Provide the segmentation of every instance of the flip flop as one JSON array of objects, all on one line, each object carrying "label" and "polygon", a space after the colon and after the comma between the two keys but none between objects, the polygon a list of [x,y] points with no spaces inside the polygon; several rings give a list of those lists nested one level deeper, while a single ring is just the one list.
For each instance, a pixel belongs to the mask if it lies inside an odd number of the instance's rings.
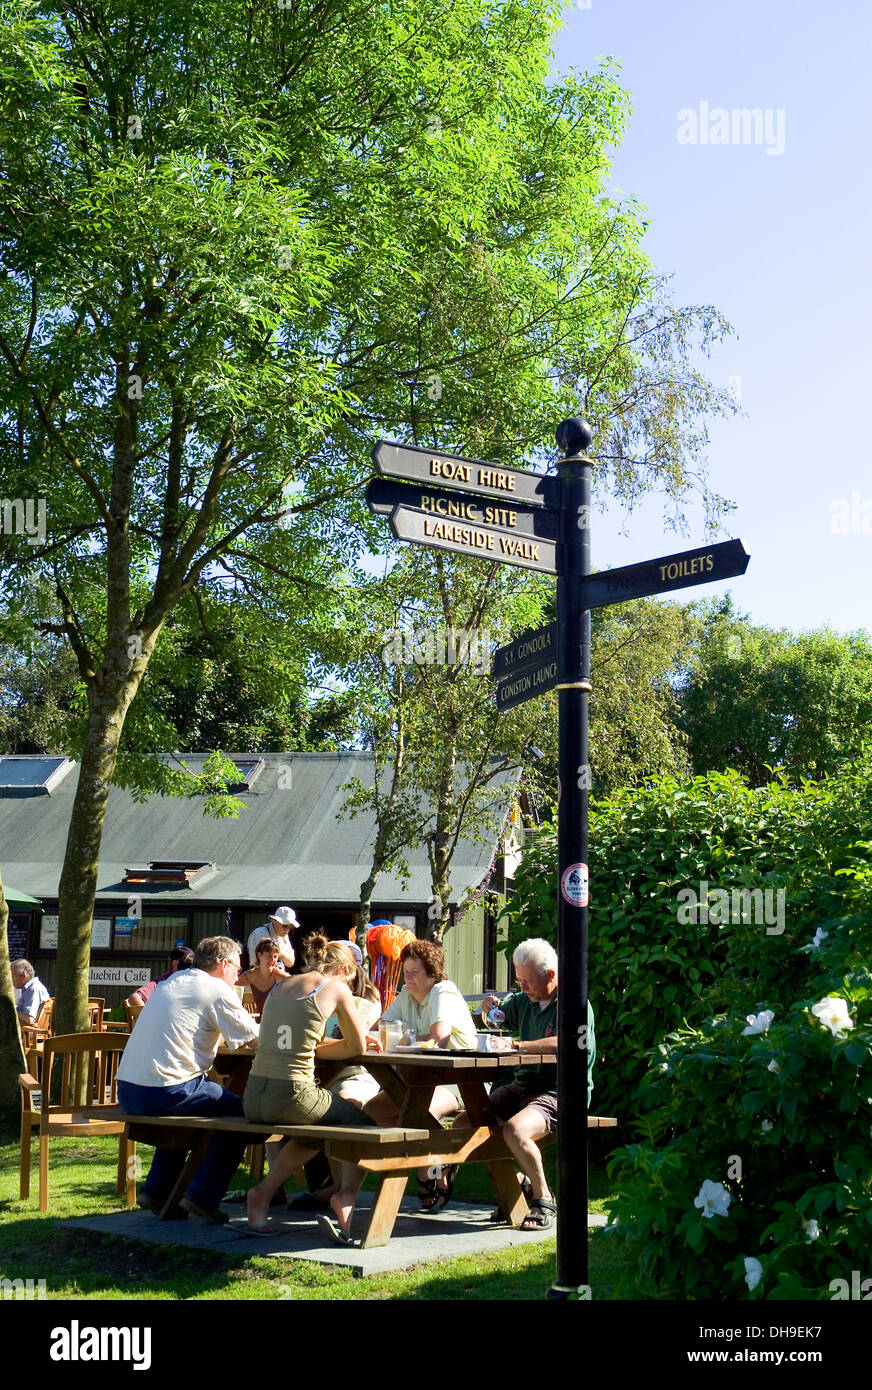
[{"label": "flip flop", "polygon": [[346,1247],[359,1247],[359,1241],[352,1237],[340,1227],[336,1220],[326,1214],[322,1214],[317,1217],[317,1223],[322,1232],[332,1238],[334,1242]]}]

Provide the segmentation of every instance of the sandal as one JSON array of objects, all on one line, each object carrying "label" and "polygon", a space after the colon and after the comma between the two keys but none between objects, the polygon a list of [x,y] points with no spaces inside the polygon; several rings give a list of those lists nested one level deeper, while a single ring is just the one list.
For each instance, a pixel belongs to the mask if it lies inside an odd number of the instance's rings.
[{"label": "sandal", "polygon": [[530,1210],[519,1228],[524,1231],[531,1231],[548,1229],[554,1225],[556,1214],[556,1206],[553,1201],[531,1198],[530,1203]]},{"label": "sandal", "polygon": [[317,1217],[317,1224],[324,1234],[328,1235],[337,1243],[346,1247],[357,1247],[361,1243],[341,1228],[336,1220],[329,1216],[322,1214]]},{"label": "sandal", "polygon": [[442,1210],[452,1198],[459,1165],[448,1165],[443,1169],[441,1181],[437,1179],[418,1180],[418,1195],[421,1202],[421,1214],[431,1214]]}]

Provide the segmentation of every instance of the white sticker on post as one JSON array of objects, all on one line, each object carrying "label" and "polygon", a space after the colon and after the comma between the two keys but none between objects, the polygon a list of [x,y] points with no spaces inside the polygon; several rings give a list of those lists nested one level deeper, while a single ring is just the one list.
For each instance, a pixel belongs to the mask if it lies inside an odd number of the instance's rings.
[{"label": "white sticker on post", "polygon": [[582,862],[568,866],[561,878],[561,892],[564,898],[569,904],[579,907],[587,906],[589,898],[588,889],[588,866]]}]

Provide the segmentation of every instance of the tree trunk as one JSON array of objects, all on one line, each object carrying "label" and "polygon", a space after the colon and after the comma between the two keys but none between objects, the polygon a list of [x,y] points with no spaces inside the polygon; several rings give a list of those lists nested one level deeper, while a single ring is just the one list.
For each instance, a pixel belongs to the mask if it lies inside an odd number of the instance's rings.
[{"label": "tree trunk", "polygon": [[90,941],[105,813],[125,718],[147,665],[157,634],[153,634],[147,644],[143,642],[134,661],[121,653],[108,671],[109,661],[105,662],[100,683],[89,691],[90,710],[86,740],[80,766],[59,887],[59,921],[55,989],[55,1032],[61,1034],[88,1030],[87,1002],[89,994]]},{"label": "tree trunk", "polygon": [[0,878],[0,1114],[5,1118],[12,1118],[20,1109],[18,1075],[26,1069],[11,976],[7,934],[8,908],[2,889],[2,878]]},{"label": "tree trunk", "polygon": [[440,942],[450,916],[448,902],[450,894],[450,867],[455,841],[452,828],[452,818],[455,772],[454,743],[448,745],[438,791],[436,824],[432,835],[428,837],[428,847],[431,869],[431,885],[434,901],[428,913],[428,938]]},{"label": "tree trunk", "polygon": [[366,945],[365,939],[370,917],[372,892],[379,875],[391,855],[388,847],[391,834],[391,823],[401,791],[403,780],[405,746],[403,713],[399,709],[397,719],[397,738],[392,771],[391,787],[386,805],[380,805],[378,798],[378,782],[379,772],[378,763],[374,760],[374,792],[377,826],[370,873],[361,885],[357,921],[357,937],[359,946],[365,953]]}]

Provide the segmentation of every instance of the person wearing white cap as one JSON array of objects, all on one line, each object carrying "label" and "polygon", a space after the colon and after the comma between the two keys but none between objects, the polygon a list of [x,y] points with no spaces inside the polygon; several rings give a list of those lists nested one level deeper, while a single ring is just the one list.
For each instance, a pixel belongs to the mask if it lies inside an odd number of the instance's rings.
[{"label": "person wearing white cap", "polygon": [[270,936],[277,944],[281,961],[290,971],[295,961],[295,954],[290,938],[291,928],[299,928],[299,922],[293,909],[287,906],[279,906],[265,924],[254,929],[248,939],[247,946],[250,963],[256,960],[256,949],[258,942]]}]

